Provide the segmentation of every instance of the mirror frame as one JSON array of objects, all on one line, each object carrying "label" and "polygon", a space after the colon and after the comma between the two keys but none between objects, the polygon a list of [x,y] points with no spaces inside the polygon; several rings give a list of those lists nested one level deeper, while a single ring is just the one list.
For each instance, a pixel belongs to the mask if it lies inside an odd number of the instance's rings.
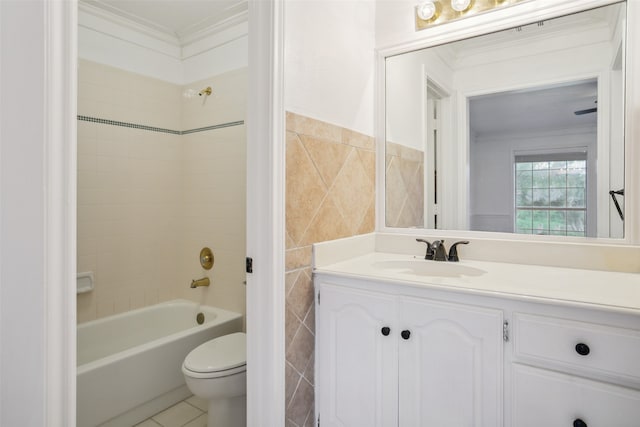
[{"label": "mirror frame", "polygon": [[625,215],[624,238],[612,238],[549,236],[462,230],[387,227],[385,215],[385,151],[386,131],[385,60],[389,57],[499,31],[621,2],[617,0],[566,0],[560,3],[553,0],[532,0],[508,7],[419,31],[400,43],[389,46],[377,47],[376,52],[375,120],[376,153],[376,231],[380,232],[412,234],[426,236],[446,236],[457,238],[494,239],[579,244],[636,245],[640,243],[640,152],[640,78],[635,81],[629,76],[640,75],[640,28],[640,1],[626,0],[626,45],[625,96],[625,126],[624,130],[625,144]]}]

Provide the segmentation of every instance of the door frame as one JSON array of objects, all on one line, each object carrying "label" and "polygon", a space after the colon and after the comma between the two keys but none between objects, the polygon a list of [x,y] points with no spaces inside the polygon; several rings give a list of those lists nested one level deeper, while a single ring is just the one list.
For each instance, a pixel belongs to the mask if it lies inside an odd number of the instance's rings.
[{"label": "door frame", "polygon": [[[283,70],[284,0],[249,0],[249,92],[247,158],[247,255],[253,258],[254,273],[247,276],[247,377],[248,425],[284,425],[284,132]],[[43,74],[45,93],[44,177],[45,219],[45,308],[43,330],[46,351],[43,384],[45,396],[44,418],[47,426],[66,427],[75,425],[76,411],[76,221],[76,155],[78,0],[43,1],[45,34],[45,69]]]}]

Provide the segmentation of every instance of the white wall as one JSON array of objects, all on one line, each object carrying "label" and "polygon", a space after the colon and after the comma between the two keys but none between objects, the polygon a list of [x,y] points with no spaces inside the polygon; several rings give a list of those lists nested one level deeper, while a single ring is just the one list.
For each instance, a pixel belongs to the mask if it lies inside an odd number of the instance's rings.
[{"label": "white wall", "polygon": [[285,10],[285,110],[324,121],[371,136],[374,134],[373,112],[374,108],[374,84],[375,2],[371,0],[351,0],[333,1],[309,0],[287,0]]},{"label": "white wall", "polygon": [[0,426],[45,426],[45,392],[46,318],[45,305],[47,290],[44,285],[45,209],[44,155],[45,113],[41,96],[45,93],[43,74],[45,54],[44,2],[15,2],[1,1],[0,6],[0,125],[0,399]]},{"label": "white wall", "polygon": [[404,55],[399,55],[387,59],[385,68],[386,78],[386,140],[422,151],[426,150],[425,145],[424,125],[426,117],[426,100],[427,78],[435,82],[444,90],[450,90],[453,86],[453,71],[433,50],[423,50]]},{"label": "white wall", "polygon": [[[536,53],[534,48],[537,42],[533,46],[526,44],[486,53],[486,60],[481,63],[455,68],[455,88],[464,95],[473,94],[500,92],[516,89],[541,86],[547,84],[577,80],[595,76],[602,73],[607,73],[611,58],[611,44],[605,43],[588,44],[577,47],[569,44],[562,46],[559,39],[554,39],[555,48],[544,53]],[[599,107],[606,100],[599,100]]]}]

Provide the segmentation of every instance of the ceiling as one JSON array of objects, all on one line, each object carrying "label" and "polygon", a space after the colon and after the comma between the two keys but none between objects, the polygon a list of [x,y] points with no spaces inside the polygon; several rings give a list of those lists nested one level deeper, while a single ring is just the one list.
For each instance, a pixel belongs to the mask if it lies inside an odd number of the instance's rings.
[{"label": "ceiling", "polygon": [[595,79],[565,84],[533,88],[525,90],[512,91],[474,97],[469,99],[469,118],[471,131],[477,136],[495,135],[522,132],[534,132],[596,126],[597,122],[597,113],[591,113],[580,115],[574,115],[575,111],[597,107],[597,83]]},{"label": "ceiling", "polygon": [[247,0],[101,0],[81,0],[81,2],[147,27],[181,39],[197,31],[226,21],[247,10]]}]

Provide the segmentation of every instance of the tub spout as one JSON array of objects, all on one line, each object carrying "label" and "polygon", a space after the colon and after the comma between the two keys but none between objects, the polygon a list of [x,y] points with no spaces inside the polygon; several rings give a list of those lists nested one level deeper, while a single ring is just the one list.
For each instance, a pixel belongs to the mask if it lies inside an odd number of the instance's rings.
[{"label": "tub spout", "polygon": [[201,287],[204,286],[208,286],[210,285],[210,281],[208,277],[204,277],[204,278],[197,280],[192,280],[190,287],[193,288]]}]

